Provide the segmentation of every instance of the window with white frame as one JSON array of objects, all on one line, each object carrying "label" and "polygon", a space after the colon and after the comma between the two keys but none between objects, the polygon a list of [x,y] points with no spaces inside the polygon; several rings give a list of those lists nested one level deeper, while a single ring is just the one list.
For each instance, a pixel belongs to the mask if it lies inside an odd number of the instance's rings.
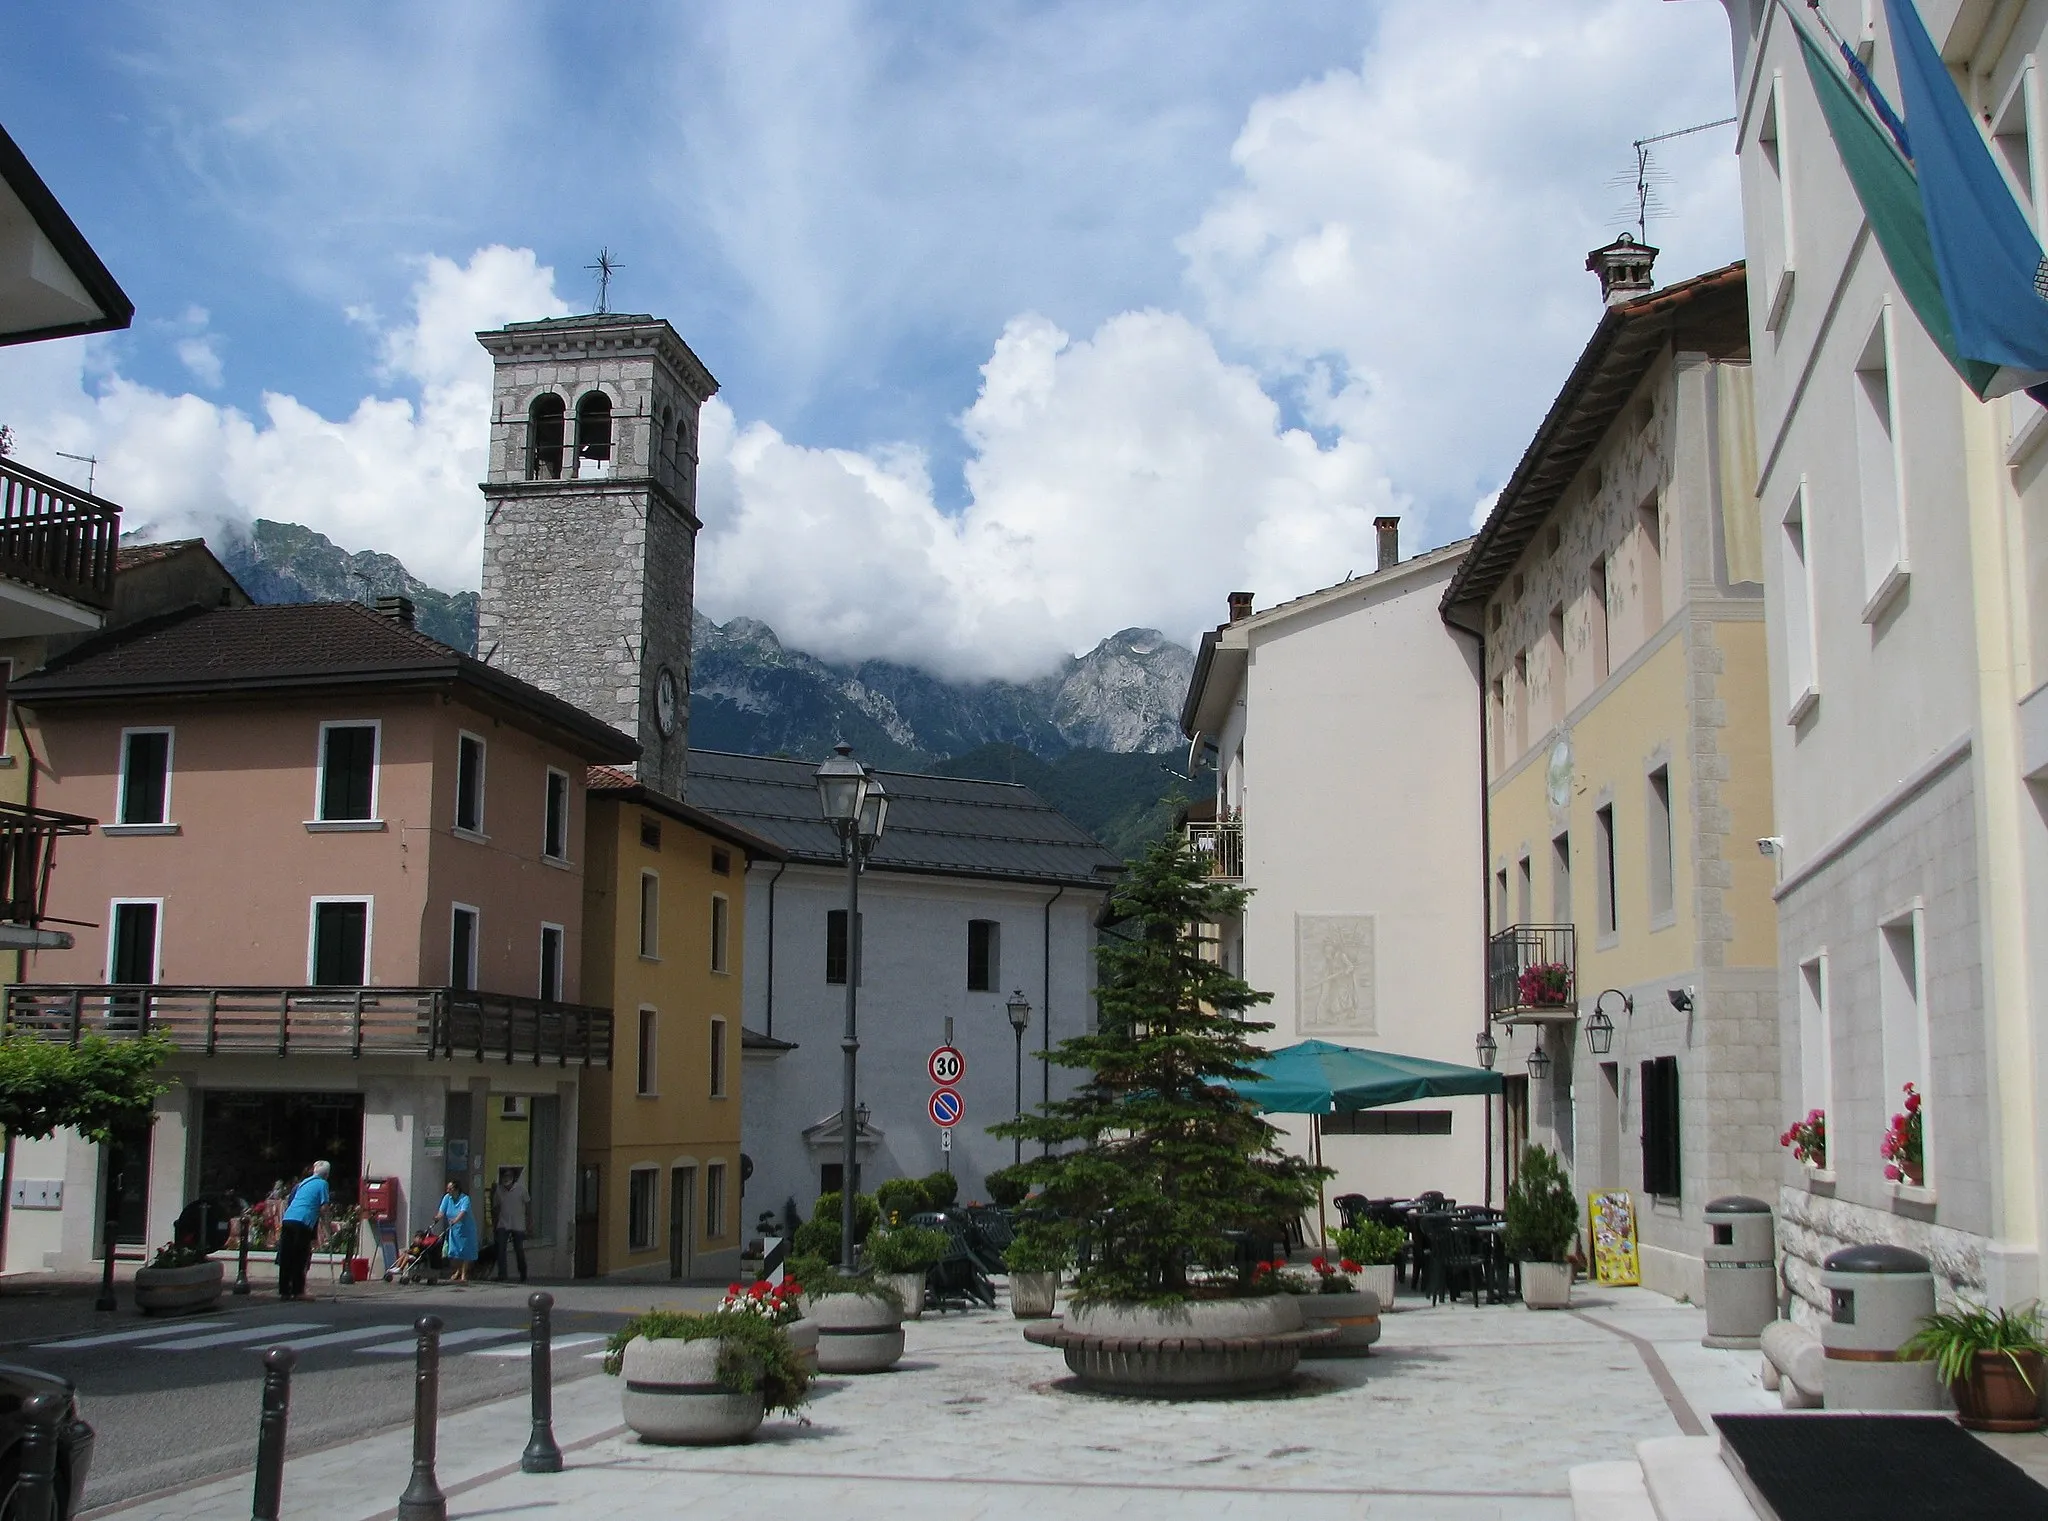
[{"label": "window with white frame", "polygon": [[1788,698],[1787,721],[1796,724],[1804,718],[1818,699],[1819,691],[1812,569],[1808,529],[1808,492],[1803,479],[1780,524],[1779,551],[1784,613],[1780,631],[1785,643]]},{"label": "window with white frame", "polygon": [[730,901],[725,894],[713,894],[710,903],[710,971],[722,974],[728,972],[730,909]]},{"label": "window with white frame", "polygon": [[485,768],[486,748],[482,738],[465,732],[459,734],[456,779],[455,829],[480,835],[484,829]]},{"label": "window with white frame", "polygon": [[722,1098],[726,1096],[727,1039],[727,1020],[714,1018],[709,1023],[709,1097]]},{"label": "window with white frame", "polygon": [[1559,834],[1552,839],[1551,863],[1552,921],[1558,924],[1569,924],[1573,922],[1571,878],[1571,849],[1569,832]]},{"label": "window with white frame", "polygon": [[1646,797],[1646,838],[1648,878],[1648,908],[1653,923],[1669,922],[1675,914],[1675,855],[1669,766],[1652,769],[1647,776]]},{"label": "window with white frame", "polygon": [[321,822],[372,822],[377,816],[377,782],[381,724],[373,720],[325,722],[319,728],[319,760],[314,819]]},{"label": "window with white frame", "polygon": [[310,984],[317,986],[367,986],[370,949],[372,899],[367,897],[319,898],[312,902],[308,964]]},{"label": "window with white frame", "polygon": [[1618,896],[1614,807],[1609,804],[1595,810],[1597,925],[1599,937],[1610,937],[1618,933]]},{"label": "window with white frame", "polygon": [[658,1013],[654,1008],[642,1007],[638,1012],[636,1051],[636,1076],[635,1091],[638,1096],[652,1097],[658,1095],[657,1059]]},{"label": "window with white frame", "polygon": [[162,899],[126,899],[114,901],[110,906],[106,969],[106,981],[115,984],[145,985],[156,983],[160,964],[162,912]]},{"label": "window with white frame", "polygon": [[[1917,903],[1879,926],[1879,1007],[1882,1031],[1885,1102],[1881,1111],[1887,1117],[1905,1111],[1905,1086],[1910,1083],[1918,1094],[1925,1095],[1928,1054],[1928,1031],[1924,997],[1926,982],[1923,952],[1924,911]],[[1923,1106],[1924,1161],[1931,1163],[1932,1122]],[[1925,1174],[1932,1178],[1931,1164]]]},{"label": "window with white frame", "polygon": [[659,1171],[653,1167],[634,1167],[629,1174],[628,1199],[628,1250],[635,1253],[653,1250],[656,1242]]},{"label": "window with white frame", "polygon": [[1801,1117],[1817,1109],[1832,1126],[1832,1044],[1827,952],[1823,951],[1799,964],[1797,985],[1800,1047],[1800,1087]]},{"label": "window with white frame", "polygon": [[1852,401],[1855,423],[1857,476],[1864,569],[1865,621],[1875,621],[1903,584],[1907,563],[1893,308],[1886,301],[1866,338],[1855,368]]},{"label": "window with white frame", "polygon": [[538,996],[545,1001],[560,1001],[563,996],[565,931],[563,926],[544,922],[540,929]]},{"label": "window with white frame", "polygon": [[480,938],[480,910],[474,906],[458,903],[452,906],[451,925],[449,985],[456,990],[471,991],[478,987],[478,953]]},{"label": "window with white frame", "polygon": [[170,823],[173,730],[169,728],[123,729],[121,737],[121,766],[116,817],[120,826],[156,826]]},{"label": "window with white frame", "polygon": [[543,832],[543,855],[552,861],[566,861],[568,854],[570,795],[570,779],[565,773],[549,767],[545,780]]},{"label": "window with white frame", "polygon": [[1791,300],[1796,262],[1791,158],[1788,149],[1785,118],[1786,94],[1782,72],[1775,72],[1759,113],[1756,136],[1757,158],[1762,168],[1754,209],[1758,221],[1752,246],[1762,278],[1765,329],[1774,331],[1782,325]]},{"label": "window with white frame", "polygon": [[659,958],[659,914],[660,886],[657,872],[643,870],[640,875],[640,888],[638,934],[638,953],[642,958],[653,960]]}]

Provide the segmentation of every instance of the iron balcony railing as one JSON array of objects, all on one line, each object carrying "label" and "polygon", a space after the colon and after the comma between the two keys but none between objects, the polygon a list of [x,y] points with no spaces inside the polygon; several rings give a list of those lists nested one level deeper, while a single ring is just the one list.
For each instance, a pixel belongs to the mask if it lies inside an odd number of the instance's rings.
[{"label": "iron balcony railing", "polygon": [[1241,880],[1244,873],[1243,834],[1241,819],[1229,819],[1220,821],[1190,822],[1187,826],[1189,846],[1208,863],[1210,877],[1227,880]]},{"label": "iron balcony railing", "polygon": [[59,837],[88,835],[96,822],[85,817],[0,801],[0,921],[34,926],[42,921],[55,851],[55,842]]},{"label": "iron balcony railing", "polygon": [[0,458],[0,575],[25,582],[42,590],[101,609],[110,608],[121,508],[14,462]]},{"label": "iron balcony railing", "polygon": [[1575,930],[1573,925],[1518,924],[1491,935],[1488,946],[1488,1012],[1493,1018],[1538,1013],[1567,1014],[1576,1008]]},{"label": "iron balcony railing", "polygon": [[182,1051],[200,1054],[262,1054],[385,1055],[487,1059],[610,1066],[613,1052],[613,1015],[608,1009],[501,994],[428,987],[386,988],[23,984],[6,989],[7,1027],[74,1044],[88,1031],[119,1039],[158,1030]]}]

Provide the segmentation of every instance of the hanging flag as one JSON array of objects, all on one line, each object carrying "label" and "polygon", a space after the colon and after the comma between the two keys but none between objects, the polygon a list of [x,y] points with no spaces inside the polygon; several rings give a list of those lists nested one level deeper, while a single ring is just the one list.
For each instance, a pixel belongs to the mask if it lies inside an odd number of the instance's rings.
[{"label": "hanging flag", "polygon": [[1959,353],[2000,369],[1979,395],[1990,397],[2048,381],[2048,269],[2040,246],[1910,0],[1884,0],[1913,147],[1913,164],[1933,257]]}]

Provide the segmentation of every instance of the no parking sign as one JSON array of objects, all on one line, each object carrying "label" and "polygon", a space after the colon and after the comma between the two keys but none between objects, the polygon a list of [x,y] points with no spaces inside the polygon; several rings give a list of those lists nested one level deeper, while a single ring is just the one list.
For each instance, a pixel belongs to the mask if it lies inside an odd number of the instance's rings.
[{"label": "no parking sign", "polygon": [[950,1088],[940,1088],[932,1094],[928,1107],[931,1118],[936,1125],[943,1129],[949,1129],[958,1124],[963,1114],[963,1105],[960,1095]]}]

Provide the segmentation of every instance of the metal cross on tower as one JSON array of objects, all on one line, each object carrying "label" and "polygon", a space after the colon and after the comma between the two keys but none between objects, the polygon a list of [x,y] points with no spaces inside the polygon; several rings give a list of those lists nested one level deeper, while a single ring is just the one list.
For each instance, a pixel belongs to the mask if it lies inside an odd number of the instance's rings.
[{"label": "metal cross on tower", "polygon": [[602,246],[595,262],[583,267],[598,275],[599,292],[596,310],[598,314],[609,314],[609,286],[612,274],[623,266],[614,261],[609,254],[608,248]]}]

